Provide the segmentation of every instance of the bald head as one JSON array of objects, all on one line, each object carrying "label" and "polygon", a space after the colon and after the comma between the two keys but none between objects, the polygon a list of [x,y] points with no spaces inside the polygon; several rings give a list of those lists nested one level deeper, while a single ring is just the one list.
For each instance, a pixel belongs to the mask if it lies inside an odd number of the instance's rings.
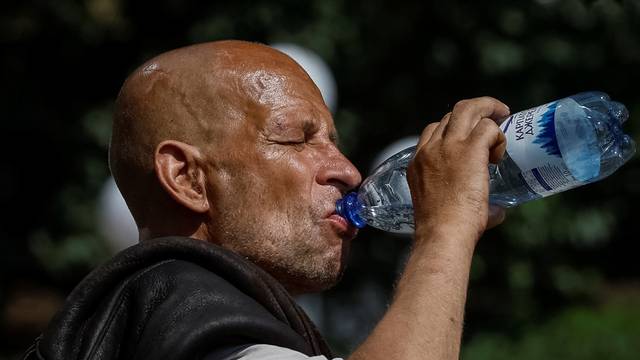
[{"label": "bald head", "polygon": [[145,63],[126,80],[118,97],[110,153],[110,164],[113,175],[138,225],[141,240],[164,236],[187,236],[215,243],[242,255],[273,275],[292,292],[316,291],[330,287],[339,279],[345,266],[350,241],[355,235],[356,229],[335,218],[335,202],[360,182],[360,174],[336,146],[336,132],[332,117],[318,89],[303,69],[286,55],[266,46],[238,41],[224,41],[191,46],[165,53]]},{"label": "bald head", "polygon": [[210,152],[215,152],[228,131],[246,121],[250,117],[261,116],[265,105],[275,105],[288,89],[282,82],[298,79],[310,82],[308,76],[300,66],[283,53],[264,45],[238,41],[222,41],[195,45],[167,52],[148,61],[133,72],[126,80],[117,98],[109,156],[111,171],[139,227],[145,226],[151,216],[156,216],[158,197],[167,196],[158,187],[154,166],[154,155],[159,144],[166,140],[173,140],[192,145]]}]

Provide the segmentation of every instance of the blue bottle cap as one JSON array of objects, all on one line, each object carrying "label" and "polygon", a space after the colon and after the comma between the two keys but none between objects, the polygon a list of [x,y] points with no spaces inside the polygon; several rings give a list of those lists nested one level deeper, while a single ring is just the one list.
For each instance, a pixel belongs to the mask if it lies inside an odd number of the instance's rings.
[{"label": "blue bottle cap", "polygon": [[363,228],[367,225],[365,220],[357,214],[359,210],[364,207],[358,200],[356,192],[349,192],[345,197],[341,199],[336,202],[336,210],[338,214],[346,219],[354,226],[358,228]]}]

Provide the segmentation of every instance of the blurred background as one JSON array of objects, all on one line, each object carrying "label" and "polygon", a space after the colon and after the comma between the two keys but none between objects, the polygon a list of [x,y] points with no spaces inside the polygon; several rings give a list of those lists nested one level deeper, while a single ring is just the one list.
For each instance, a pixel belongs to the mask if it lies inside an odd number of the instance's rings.
[{"label": "blurred background", "polygon": [[[640,0],[425,1],[334,0],[286,1],[68,0],[46,1],[5,1],[0,18],[1,74],[0,101],[3,166],[0,189],[3,212],[0,228],[0,359],[15,359],[43,328],[71,289],[93,268],[133,241],[129,216],[109,179],[107,152],[113,103],[123,79],[137,66],[158,53],[193,43],[232,38],[276,44],[310,69],[332,107],[345,152],[365,175],[386,147],[400,139],[416,136],[430,121],[437,121],[460,99],[484,95],[496,96],[517,111],[586,90],[602,90],[628,106],[631,116],[624,129],[640,141]],[[486,233],[478,247],[471,274],[463,348],[463,359],[637,359],[640,353],[640,268],[637,259],[640,248],[640,161],[636,155],[626,166],[604,181],[512,209],[505,224]],[[347,356],[367,335],[387,308],[412,240],[366,228],[354,243],[349,269],[339,286],[323,294],[300,298],[339,355]]]}]

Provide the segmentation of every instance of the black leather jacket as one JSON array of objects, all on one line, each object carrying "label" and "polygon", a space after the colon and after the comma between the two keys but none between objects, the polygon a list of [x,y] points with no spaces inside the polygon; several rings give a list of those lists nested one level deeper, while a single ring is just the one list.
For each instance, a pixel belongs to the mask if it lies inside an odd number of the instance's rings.
[{"label": "black leather jacket", "polygon": [[239,255],[207,242],[183,237],[168,237],[143,242],[122,252],[87,276],[71,293],[61,311],[57,314],[43,333],[26,352],[24,359],[70,360],[91,359],[199,359],[217,348],[243,344],[264,343],[290,348],[311,356],[318,355],[332,356],[328,347],[312,323],[283,287],[271,276]]}]

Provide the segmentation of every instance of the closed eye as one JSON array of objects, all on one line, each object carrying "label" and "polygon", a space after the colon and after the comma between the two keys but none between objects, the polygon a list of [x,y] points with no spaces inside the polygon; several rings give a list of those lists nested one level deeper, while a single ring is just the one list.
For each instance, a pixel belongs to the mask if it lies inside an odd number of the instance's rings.
[{"label": "closed eye", "polygon": [[303,150],[305,145],[306,145],[306,140],[290,140],[288,141],[278,141],[277,143],[280,145],[291,147],[297,151],[301,151]]}]

